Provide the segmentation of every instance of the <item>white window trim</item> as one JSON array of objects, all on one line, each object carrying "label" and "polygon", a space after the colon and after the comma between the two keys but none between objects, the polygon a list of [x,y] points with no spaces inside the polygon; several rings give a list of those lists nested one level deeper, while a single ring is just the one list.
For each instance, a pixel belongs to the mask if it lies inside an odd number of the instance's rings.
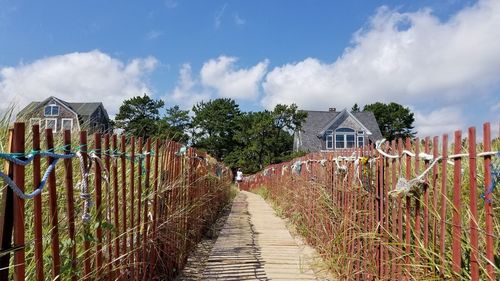
[{"label": "white window trim", "polygon": [[[60,112],[60,106],[56,104],[49,104],[44,107],[44,116],[48,117],[52,117],[59,116]],[[52,108],[50,112],[51,114],[47,114],[46,115],[45,110],[47,107],[56,107],[58,108],[57,112],[59,113],[57,114],[52,114],[52,110]]]},{"label": "white window trim", "polygon": [[52,119],[55,123],[55,127],[54,125],[55,129],[54,127],[53,132],[56,132],[57,130],[57,118],[45,118],[45,127],[46,129],[50,127],[47,126],[48,121],[52,121]]},{"label": "white window trim", "polygon": [[31,127],[35,124],[37,124],[33,122],[35,121],[36,119],[39,126],[40,128],[41,126],[41,118],[30,118],[29,123],[30,121],[30,127]]},{"label": "white window trim", "polygon": [[359,143],[361,139],[364,147],[365,141],[365,139],[364,134],[358,134],[356,139],[356,143],[357,147],[361,147],[363,146],[359,146]]},{"label": "white window trim", "polygon": [[[357,147],[356,131],[351,128],[343,127],[335,130],[334,137],[334,148],[337,149],[348,149],[347,144],[347,135],[351,135],[354,136],[354,147]],[[342,140],[343,146],[344,147],[337,147],[337,138],[338,134],[339,136],[343,136],[343,142]],[[351,132],[337,132],[338,129],[344,129],[343,128],[350,129],[353,131]]]},{"label": "white window trim", "polygon": [[[334,141],[334,137],[333,133],[331,133],[326,135],[326,141],[325,145],[326,149],[334,149],[334,145],[335,145]],[[328,145],[329,141],[329,137],[331,140],[331,146]]]},{"label": "white window trim", "polygon": [[71,121],[70,129],[72,132],[73,128],[73,118],[62,118],[61,121],[61,132],[64,132],[65,128],[64,130],[64,122],[67,121]]}]

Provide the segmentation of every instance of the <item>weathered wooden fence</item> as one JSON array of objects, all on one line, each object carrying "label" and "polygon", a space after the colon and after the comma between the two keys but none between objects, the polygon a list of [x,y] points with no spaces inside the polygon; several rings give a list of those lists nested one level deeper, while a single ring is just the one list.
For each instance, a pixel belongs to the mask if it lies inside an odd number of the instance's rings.
[{"label": "weathered wooden fence", "polygon": [[[0,210],[0,280],[149,280],[155,278],[163,280],[173,278],[185,264],[190,249],[199,241],[204,230],[216,217],[219,210],[228,199],[229,187],[232,177],[230,171],[205,154],[173,142],[112,135],[94,134],[89,142],[87,132],[80,132],[78,136],[72,136],[70,130],[54,135],[49,128],[42,135],[37,125],[26,135],[24,123],[15,123],[10,136],[9,151],[0,154],[0,158],[4,160],[3,179],[7,184],[2,187]],[[47,172],[40,174],[45,166]]]},{"label": "weathered wooden fence", "polygon": [[500,182],[500,140],[491,136],[490,123],[485,123],[483,130],[483,143],[476,143],[476,129],[471,127],[465,140],[461,131],[456,131],[452,142],[448,141],[448,136],[392,142],[364,148],[326,153],[312,153],[289,162],[269,166],[264,171],[246,178],[242,189],[263,189],[295,224],[299,232],[322,253],[329,265],[342,279],[355,280],[430,280],[441,279],[468,280],[498,280],[500,263],[500,197],[494,188]]}]

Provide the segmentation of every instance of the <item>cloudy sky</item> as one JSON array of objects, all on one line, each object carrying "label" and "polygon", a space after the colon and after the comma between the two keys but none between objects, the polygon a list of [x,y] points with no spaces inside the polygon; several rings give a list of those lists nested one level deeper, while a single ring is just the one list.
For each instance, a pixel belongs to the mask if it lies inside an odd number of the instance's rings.
[{"label": "cloudy sky", "polygon": [[77,4],[60,1],[37,2],[0,0],[0,112],[13,104],[19,108],[34,100],[39,101],[51,95],[70,101],[102,101],[110,114],[114,115],[123,100],[144,93],[165,101],[168,107],[177,104],[189,109],[197,101],[220,97],[235,98],[243,110],[259,110],[273,107],[278,103],[296,103],[302,109],[326,110],[330,107],[349,108],[356,102],[361,106],[378,101],[399,103],[411,108],[416,117],[416,129],[421,136],[440,134],[486,121],[499,122],[500,112],[500,0],[468,1],[464,0],[318,1],[257,0],[253,1],[191,1],[185,0],[140,1],[81,1]]}]

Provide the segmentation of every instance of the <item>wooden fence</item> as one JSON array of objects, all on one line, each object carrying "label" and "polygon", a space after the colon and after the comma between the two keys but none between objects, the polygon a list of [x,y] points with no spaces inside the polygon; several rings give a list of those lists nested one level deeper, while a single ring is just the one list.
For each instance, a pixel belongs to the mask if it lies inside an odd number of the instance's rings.
[{"label": "wooden fence", "polygon": [[264,171],[246,178],[241,188],[249,190],[259,189],[277,203],[282,212],[295,223],[298,232],[302,235],[322,253],[330,269],[336,272],[341,279],[356,280],[434,280],[441,279],[464,280],[494,280],[500,276],[500,197],[495,187],[500,182],[500,140],[491,136],[490,123],[485,123],[483,129],[483,143],[476,143],[476,129],[471,127],[465,140],[461,131],[456,131],[451,146],[446,133],[441,139],[437,137],[384,143],[377,147],[372,146],[361,149],[319,153],[312,153],[289,162],[269,166]]},{"label": "wooden fence", "polygon": [[[231,171],[205,154],[170,141],[146,139],[95,133],[89,142],[85,131],[74,137],[69,130],[54,136],[49,128],[41,135],[38,125],[34,126],[29,134],[25,134],[25,124],[16,122],[9,135],[8,153],[1,153],[4,164],[4,175],[14,181],[2,187],[0,210],[0,280],[148,280],[154,277],[163,280],[171,279],[183,268],[190,250],[201,238],[203,232],[216,218],[218,212],[227,201],[232,177]],[[54,165],[54,171],[41,175],[41,169],[60,159],[61,164]],[[24,200],[21,196],[33,191],[33,200]],[[19,189],[16,194],[14,185]]]}]

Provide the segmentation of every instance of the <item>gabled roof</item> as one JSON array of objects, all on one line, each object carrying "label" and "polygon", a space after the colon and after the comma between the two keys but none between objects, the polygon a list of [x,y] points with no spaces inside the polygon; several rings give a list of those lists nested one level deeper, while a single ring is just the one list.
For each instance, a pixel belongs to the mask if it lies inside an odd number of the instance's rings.
[{"label": "gabled roof", "polygon": [[367,135],[371,135],[372,134],[370,130],[351,113],[345,109],[342,110],[342,111],[325,126],[323,128],[319,134],[322,135],[324,135],[326,130],[332,126],[335,122],[343,116],[346,115],[350,116],[367,134]]},{"label": "gabled roof", "polygon": [[67,102],[52,96],[41,102],[32,102],[27,106],[20,111],[17,116],[22,116],[36,109],[40,106],[46,104],[49,100],[53,99],[59,102],[64,106],[75,113],[80,116],[88,116],[94,113],[102,104],[101,102],[74,103]]},{"label": "gabled roof", "polygon": [[[305,150],[315,151],[322,147],[321,139],[317,136],[332,124],[333,119],[340,118],[343,111],[316,111],[302,110],[308,114],[308,115],[302,127],[301,138],[301,147]],[[372,112],[365,111],[361,112],[346,112],[354,117],[357,121],[371,133],[371,135],[367,135],[370,140],[374,142],[382,138],[382,135],[375,117]]]},{"label": "gabled roof", "polygon": [[74,110],[80,115],[90,115],[95,112],[98,108],[98,107],[102,105],[102,103],[100,102],[91,102],[89,103],[69,103]]}]

